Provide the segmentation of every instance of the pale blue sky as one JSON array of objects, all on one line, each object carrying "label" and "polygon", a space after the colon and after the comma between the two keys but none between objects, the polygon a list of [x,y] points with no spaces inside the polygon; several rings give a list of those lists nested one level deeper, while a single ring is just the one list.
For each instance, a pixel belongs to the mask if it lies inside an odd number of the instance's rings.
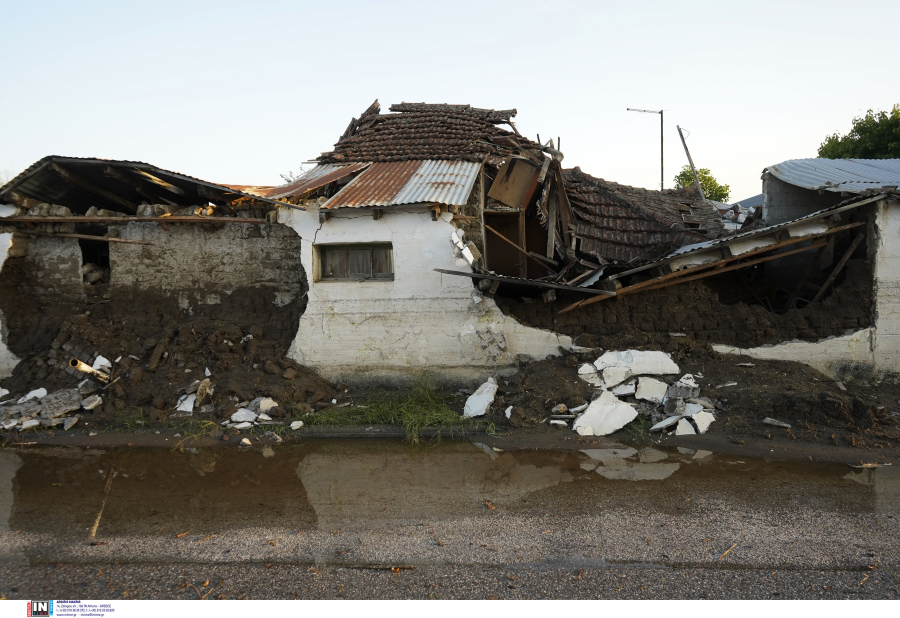
[{"label": "pale blue sky", "polygon": [[400,101],[466,103],[479,107],[518,108],[518,129],[529,137],[561,137],[566,167],[577,165],[593,175],[627,184],[657,189],[659,176],[659,117],[625,111],[627,107],[666,110],[666,187],[686,160],[675,129],[676,123],[692,132],[688,142],[694,161],[731,186],[734,201],[759,193],[762,168],[785,159],[811,157],[827,133],[848,131],[853,117],[900,102],[896,40],[889,34],[900,20],[900,2],[606,2],[544,1],[364,2],[203,1],[149,2],[7,2],[0,4],[0,20],[4,25],[0,71],[6,88],[0,98],[0,170],[15,174],[47,154],[139,160],[220,183],[280,184],[279,174],[331,148],[350,120],[378,97],[383,108]]}]

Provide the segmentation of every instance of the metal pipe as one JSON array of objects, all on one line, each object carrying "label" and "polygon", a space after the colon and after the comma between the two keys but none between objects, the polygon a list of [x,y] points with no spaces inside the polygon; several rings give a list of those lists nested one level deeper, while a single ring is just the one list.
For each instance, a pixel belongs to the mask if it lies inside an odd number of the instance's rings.
[{"label": "metal pipe", "polygon": [[706,202],[707,200],[703,192],[699,177],[695,166],[690,154],[680,125],[676,125],[680,137],[693,174],[694,179],[700,193],[702,201]]},{"label": "metal pipe", "polygon": [[69,361],[69,366],[77,370],[94,377],[103,382],[107,382],[110,380],[110,376],[98,370],[93,369],[91,366],[75,358],[74,358]]}]

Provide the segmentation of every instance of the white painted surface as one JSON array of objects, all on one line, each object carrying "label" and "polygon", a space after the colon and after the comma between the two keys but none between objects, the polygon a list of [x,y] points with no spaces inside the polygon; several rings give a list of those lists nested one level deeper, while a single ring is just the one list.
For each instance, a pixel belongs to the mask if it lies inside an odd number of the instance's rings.
[{"label": "white painted surface", "polygon": [[[8,349],[7,344],[7,330],[2,311],[0,311],[0,379],[10,376],[14,368],[18,363],[21,360]],[[12,234],[3,232],[0,236],[0,269],[1,271],[11,244]],[[8,216],[12,213],[5,214],[7,209],[10,208],[5,205],[0,205],[0,216]],[[14,208],[11,212],[15,212]]]},{"label": "white painted surface", "polygon": [[[518,353],[541,359],[558,353],[557,347],[572,345],[570,337],[528,327],[503,314],[490,297],[474,302],[471,279],[434,272],[434,268],[465,271],[471,270],[464,260],[455,257],[451,236],[454,230],[449,213],[432,222],[430,212],[420,208],[386,209],[382,218],[374,221],[370,210],[335,211],[327,222],[320,224],[318,210],[312,207],[307,211],[280,209],[278,221],[292,227],[302,237],[301,261],[309,277],[308,305],[300,321],[299,331],[288,353],[291,358],[316,370],[328,379],[361,380],[372,378],[381,380],[432,368],[440,378],[483,379],[500,368],[512,366]],[[390,242],[393,248],[394,281],[316,281],[314,245],[320,244]]]},{"label": "white painted surface", "polygon": [[624,351],[610,351],[603,354],[594,364],[597,370],[602,372],[603,380],[605,387],[610,388],[624,381],[634,375],[658,375],[679,373],[679,369],[667,353],[659,351],[648,351],[626,350]]},{"label": "white painted surface", "polygon": [[[872,346],[875,364],[881,372],[900,373],[900,235],[900,207],[885,205],[885,201],[879,201],[875,208],[876,215],[874,280],[875,324]],[[871,226],[868,236],[872,236]]]},{"label": "white painted surface", "polygon": [[727,245],[733,257],[761,248],[775,244],[776,242],[775,238],[771,236],[767,236],[763,237],[755,237],[737,241]]},{"label": "white painted surface", "polygon": [[666,398],[666,393],[668,389],[668,384],[654,378],[642,377],[639,380],[635,398],[662,404]]},{"label": "white painted surface", "polygon": [[464,411],[463,416],[467,418],[485,415],[493,401],[498,389],[496,382],[492,376],[483,384],[468,398],[464,407]]},{"label": "white painted surface", "polygon": [[728,345],[714,344],[712,347],[714,351],[721,353],[743,355],[766,360],[780,360],[801,362],[811,366],[832,378],[836,378],[841,370],[849,363],[862,363],[870,366],[874,365],[874,356],[871,347],[875,328],[869,328],[839,337],[834,337],[815,342],[807,342],[796,340],[773,345],[750,348],[740,348]]},{"label": "white painted surface", "polygon": [[586,411],[575,419],[572,428],[581,436],[602,436],[610,434],[622,428],[637,417],[638,411],[631,405],[621,401],[609,391],[604,391],[600,397],[591,402]]}]

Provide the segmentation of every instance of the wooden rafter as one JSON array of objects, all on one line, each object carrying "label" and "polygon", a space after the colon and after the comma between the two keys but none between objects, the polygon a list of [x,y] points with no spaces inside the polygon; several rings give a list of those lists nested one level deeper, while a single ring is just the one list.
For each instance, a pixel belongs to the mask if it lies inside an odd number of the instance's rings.
[{"label": "wooden rafter", "polygon": [[50,169],[66,181],[100,197],[107,201],[125,208],[133,212],[136,212],[136,205],[125,199],[109,191],[98,186],[92,182],[54,162],[50,164]]}]

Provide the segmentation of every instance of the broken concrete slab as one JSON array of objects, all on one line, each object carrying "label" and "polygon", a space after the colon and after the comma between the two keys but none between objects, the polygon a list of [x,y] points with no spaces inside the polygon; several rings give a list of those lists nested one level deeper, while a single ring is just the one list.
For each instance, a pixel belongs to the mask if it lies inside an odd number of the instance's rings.
[{"label": "broken concrete slab", "polygon": [[301,421],[293,421],[290,425],[290,429],[293,430],[297,430],[303,427],[305,422]]},{"label": "broken concrete slab", "polygon": [[264,413],[260,413],[257,418],[258,423],[259,422],[268,421],[272,421],[273,419],[268,415]]},{"label": "broken concrete slab", "polygon": [[102,397],[98,395],[91,395],[81,401],[81,407],[86,410],[92,410],[99,406],[103,401]]},{"label": "broken concrete slab", "polygon": [[716,408],[712,401],[707,398],[703,397],[696,397],[694,398],[686,399],[687,403],[699,404],[705,408],[712,410]]},{"label": "broken concrete slab", "polygon": [[596,368],[593,364],[585,363],[579,367],[578,374],[582,380],[595,387],[603,387],[603,381]]},{"label": "broken concrete slab", "polygon": [[50,427],[54,427],[63,424],[65,419],[61,418],[55,418],[53,419],[42,419],[39,421],[41,426]]},{"label": "broken concrete slab", "polygon": [[36,419],[30,419],[23,422],[19,427],[19,431],[23,431],[30,428],[40,426],[40,421]]},{"label": "broken concrete slab", "polygon": [[2,429],[7,430],[11,429],[17,425],[18,423],[18,419],[12,419],[10,420],[4,421],[0,423],[0,427],[2,427]]},{"label": "broken concrete slab", "polygon": [[498,388],[497,382],[491,377],[483,384],[467,399],[464,410],[463,416],[467,418],[482,416],[486,413],[494,399]]},{"label": "broken concrete slab", "polygon": [[656,424],[650,428],[650,432],[661,431],[670,427],[676,424],[683,417],[680,415],[675,415],[669,417],[662,421]]},{"label": "broken concrete slab", "polygon": [[693,416],[706,409],[701,404],[689,403],[685,403],[685,409],[684,416]]},{"label": "broken concrete slab", "polygon": [[769,417],[766,417],[763,421],[763,423],[769,425],[782,428],[790,429],[791,425],[787,423],[776,420]]},{"label": "broken concrete slab", "polygon": [[600,397],[591,402],[585,412],[574,420],[573,429],[580,435],[592,435],[601,436],[610,434],[620,429],[636,418],[638,414],[637,410],[631,405],[621,401],[609,391],[604,391]]},{"label": "broken concrete slab", "polygon": [[278,407],[278,403],[273,399],[269,397],[265,397],[260,399],[259,406],[259,411],[262,413],[266,413],[270,410],[274,408]]},{"label": "broken concrete slab", "polygon": [[657,351],[625,350],[627,351],[610,351],[603,354],[594,364],[598,372],[602,374],[604,386],[610,388],[624,381],[634,375],[663,375],[679,373],[679,369],[666,352]]},{"label": "broken concrete slab", "polygon": [[231,415],[231,421],[236,423],[253,422],[257,419],[257,414],[245,408],[241,408]]},{"label": "broken concrete slab", "polygon": [[715,416],[707,411],[702,411],[694,414],[690,417],[690,420],[696,428],[698,434],[705,434],[709,427],[715,420]]},{"label": "broken concrete slab", "polygon": [[47,390],[44,388],[40,388],[31,391],[17,401],[18,404],[22,404],[30,400],[35,399],[39,400],[47,395]]},{"label": "broken concrete slab", "polygon": [[667,397],[672,397],[685,399],[694,398],[699,396],[700,390],[699,386],[696,382],[692,374],[685,374],[682,378],[668,387]]},{"label": "broken concrete slab", "polygon": [[0,421],[16,416],[25,420],[39,416],[41,409],[41,405],[39,400],[34,399],[21,404],[9,405],[0,407]]},{"label": "broken concrete slab", "polygon": [[559,426],[563,426],[567,427],[568,426],[566,421],[562,420],[551,420],[549,424]]},{"label": "broken concrete slab", "polygon": [[687,419],[683,418],[679,420],[675,431],[675,435],[697,435],[694,427]]},{"label": "broken concrete slab", "polygon": [[90,395],[100,390],[100,385],[96,382],[88,378],[80,382],[77,387],[80,393],[84,396]]},{"label": "broken concrete slab", "polygon": [[41,410],[40,414],[42,418],[51,419],[62,416],[71,411],[79,410],[81,408],[82,396],[77,388],[59,390],[44,397],[41,401]]},{"label": "broken concrete slab", "polygon": [[235,429],[247,429],[253,426],[253,422],[242,422],[233,425],[234,430]]},{"label": "broken concrete slab", "polygon": [[80,416],[75,416],[71,417],[64,418],[63,430],[67,430],[71,429],[80,419]]},{"label": "broken concrete slab", "polygon": [[638,384],[635,395],[636,398],[661,404],[665,401],[669,385],[657,379],[649,377],[642,377],[638,380]]},{"label": "broken concrete slab", "polygon": [[194,404],[197,398],[196,394],[190,394],[188,395],[184,395],[179,399],[176,407],[176,411],[181,412],[193,412]]},{"label": "broken concrete slab", "polygon": [[613,388],[612,391],[614,395],[619,396],[634,395],[636,391],[636,380],[631,380]]}]

